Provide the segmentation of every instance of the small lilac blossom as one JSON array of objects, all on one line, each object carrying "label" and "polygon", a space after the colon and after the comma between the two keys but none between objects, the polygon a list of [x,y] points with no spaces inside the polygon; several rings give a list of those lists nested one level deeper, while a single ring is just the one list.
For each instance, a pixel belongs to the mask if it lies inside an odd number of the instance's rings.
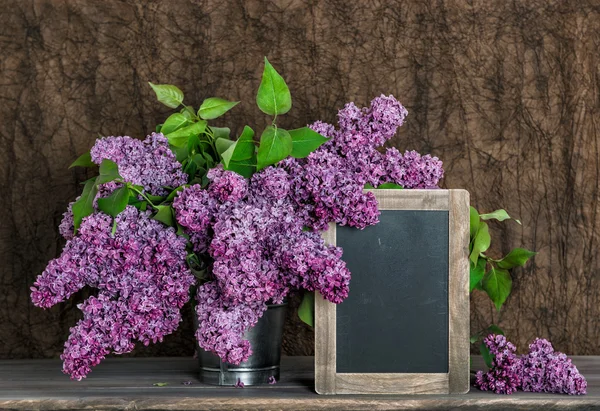
[{"label": "small lilac blossom", "polygon": [[136,340],[146,345],[158,342],[177,328],[181,319],[180,309],[189,297],[189,288],[195,280],[186,264],[185,239],[176,235],[175,231],[150,218],[150,212],[140,212],[135,207],[129,206],[116,217],[117,229],[115,235],[111,236],[112,218],[102,213],[95,213],[83,219],[77,235],[68,241],[60,257],[51,261],[44,272],[39,276],[31,289],[31,299],[35,305],[46,308],[63,301],[85,286],[97,288],[99,292],[78,306],[83,311],[83,318],[72,329],[61,358],[65,361],[63,371],[78,380],[83,378],[109,353],[125,353],[132,350]]},{"label": "small lilac blossom", "polygon": [[269,167],[253,175],[250,182],[251,195],[249,197],[254,199],[277,200],[283,199],[290,194],[290,176],[283,168]]},{"label": "small lilac blossom", "polygon": [[235,202],[245,197],[247,193],[248,184],[245,178],[235,172],[224,170],[222,165],[220,164],[216,167],[208,171],[207,178],[212,181],[208,188],[211,195],[219,201],[222,202],[228,201]]},{"label": "small lilac blossom", "polygon": [[565,354],[555,351],[551,343],[547,340],[537,338],[529,347],[529,353],[523,357],[523,391],[558,393],[562,394],[577,395],[586,394],[587,388],[587,381],[579,372],[577,368]]},{"label": "small lilac blossom", "polygon": [[500,394],[512,394],[521,386],[522,380],[522,365],[521,360],[515,353],[516,349],[514,345],[506,340],[503,335],[495,335],[491,334],[483,340],[493,358],[492,363],[492,368],[486,373],[479,371],[476,375],[476,386],[483,391],[491,391]]},{"label": "small lilac blossom", "polygon": [[97,140],[90,152],[93,162],[100,165],[103,159],[109,159],[117,164],[119,173],[124,180],[144,187],[144,190],[153,195],[164,195],[168,193],[166,187],[177,187],[187,183],[188,176],[182,171],[182,167],[169,147],[168,141],[161,133],[152,133],[143,141],[127,137],[105,137]]},{"label": "small lilac blossom", "polygon": [[509,394],[519,389],[530,392],[544,392],[561,394],[578,395],[586,394],[587,386],[587,381],[579,372],[577,368],[565,354],[559,352],[555,352],[550,342],[544,339],[536,339],[529,347],[529,354],[519,357],[514,355],[515,348],[504,336],[496,335],[490,335],[484,341],[493,356],[492,366],[486,374],[479,370],[476,376],[476,386],[482,390],[489,390],[496,393]]},{"label": "small lilac blossom", "polygon": [[202,189],[200,185],[194,185],[186,188],[179,192],[172,204],[177,222],[182,226],[187,234],[190,235],[190,240],[196,253],[206,253],[210,242],[210,230],[213,218],[218,209],[218,201],[211,196],[206,189]]},{"label": "small lilac blossom", "polygon": [[388,182],[394,182],[408,189],[426,189],[437,188],[440,181],[444,174],[441,161],[436,157],[432,157],[429,155],[422,156],[415,151],[408,151],[403,155],[399,153],[397,149],[393,148],[389,148],[386,153],[385,158],[386,170],[385,177],[381,178],[381,183]]},{"label": "small lilac blossom", "polygon": [[223,361],[233,364],[238,364],[248,359],[252,352],[249,341],[243,338],[245,331],[255,325],[266,309],[266,305],[262,302],[233,302],[222,297],[216,282],[208,282],[198,287],[196,298],[197,303],[196,310],[199,325],[196,333],[196,337],[201,348],[216,353]]},{"label": "small lilac blossom", "polygon": [[274,376],[270,376],[268,379],[268,384],[273,385],[277,383],[277,381],[275,377]]}]

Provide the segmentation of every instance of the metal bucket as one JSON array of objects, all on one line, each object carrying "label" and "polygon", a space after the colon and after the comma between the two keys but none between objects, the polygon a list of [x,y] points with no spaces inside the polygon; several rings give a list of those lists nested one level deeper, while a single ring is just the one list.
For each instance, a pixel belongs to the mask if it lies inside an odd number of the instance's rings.
[{"label": "metal bucket", "polygon": [[235,365],[224,362],[215,354],[205,351],[197,346],[198,358],[200,369],[200,381],[207,384],[232,386],[240,382],[246,385],[257,385],[266,384],[280,378],[280,363],[283,331],[287,302],[281,304],[268,305],[268,308],[254,327],[245,332],[245,338],[250,341],[253,353],[246,362]]}]

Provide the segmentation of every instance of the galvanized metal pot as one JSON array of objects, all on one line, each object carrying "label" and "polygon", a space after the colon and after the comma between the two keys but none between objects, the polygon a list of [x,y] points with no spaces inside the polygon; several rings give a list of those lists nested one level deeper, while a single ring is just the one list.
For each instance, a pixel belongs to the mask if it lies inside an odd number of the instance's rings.
[{"label": "galvanized metal pot", "polygon": [[231,386],[241,382],[245,385],[257,385],[266,384],[274,379],[279,381],[280,375],[280,362],[283,330],[287,303],[282,304],[268,305],[268,309],[253,328],[249,329],[245,334],[245,338],[250,341],[253,353],[246,362],[235,365],[224,362],[215,354],[205,351],[197,346],[198,358],[200,369],[200,381],[209,384]]}]

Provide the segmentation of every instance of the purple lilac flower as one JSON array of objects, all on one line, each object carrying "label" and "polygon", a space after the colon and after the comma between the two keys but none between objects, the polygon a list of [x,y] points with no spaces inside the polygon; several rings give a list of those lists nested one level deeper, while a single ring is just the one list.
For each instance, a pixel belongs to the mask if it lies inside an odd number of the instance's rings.
[{"label": "purple lilac flower", "polygon": [[210,230],[213,218],[218,208],[218,201],[212,197],[207,190],[202,189],[200,185],[194,185],[184,189],[178,193],[172,205],[175,212],[176,220],[185,230],[190,236],[190,240],[194,248],[194,251],[198,253],[206,253],[210,242]]},{"label": "purple lilac flower", "polygon": [[576,367],[566,355],[562,353],[554,351],[551,343],[547,340],[537,338],[529,347],[529,353],[523,357],[523,391],[557,393],[573,395],[577,395],[586,394],[587,382],[585,378],[581,375]]},{"label": "purple lilac flower", "polygon": [[199,325],[196,335],[200,347],[216,354],[224,361],[235,364],[245,361],[252,353],[251,347],[248,340],[244,340],[243,336],[246,330],[255,325],[266,309],[266,305],[262,302],[232,302],[221,296],[217,283],[209,282],[198,287],[196,299],[197,303],[196,310]]},{"label": "purple lilac flower", "polygon": [[443,175],[442,163],[436,158],[428,155],[422,157],[415,152],[409,152],[403,157],[394,149],[386,154],[380,153],[377,149],[393,136],[398,128],[402,125],[408,111],[392,96],[387,97],[382,95],[372,101],[370,107],[360,109],[353,103],[348,103],[338,114],[339,131],[329,124],[317,122],[309,127],[331,139],[305,159],[287,159],[280,163],[279,167],[287,171],[290,176],[291,192],[299,215],[304,221],[305,225],[315,230],[325,230],[329,222],[361,228],[378,223],[379,212],[373,193],[363,193],[363,186],[368,183],[376,187],[384,182],[394,182],[408,188],[436,188]]},{"label": "purple lilac flower", "polygon": [[487,347],[493,357],[492,364],[492,368],[486,373],[479,371],[476,376],[476,386],[483,391],[492,391],[498,394],[512,394],[521,386],[522,378],[522,364],[520,359],[515,353],[516,349],[514,345],[506,340],[503,335],[494,335],[492,334],[484,339],[484,343]]},{"label": "purple lilac flower", "polygon": [[259,199],[271,201],[275,201],[283,199],[290,194],[290,176],[283,168],[269,167],[253,175],[250,184],[250,193],[249,197],[253,199]]},{"label": "purple lilac flower", "polygon": [[[442,162],[436,157],[432,157],[429,155],[422,156],[415,151],[406,151],[404,155],[400,154],[396,148],[389,148],[386,153],[385,158],[386,171],[385,175],[389,182],[394,182],[406,188],[415,189],[427,189],[436,188],[444,173],[442,166]],[[382,180],[381,183],[386,182]]]},{"label": "purple lilac flower", "polygon": [[145,191],[154,195],[164,195],[169,192],[164,187],[177,187],[187,183],[188,176],[182,171],[182,167],[169,147],[168,141],[161,133],[152,133],[143,141],[127,137],[107,137],[98,139],[90,151],[93,162],[99,165],[103,159],[108,159],[113,161],[118,165],[119,173],[126,181],[143,186]]},{"label": "purple lilac flower", "polygon": [[[243,338],[245,331],[261,317],[268,302],[281,302],[292,288],[304,288],[320,291],[329,301],[340,302],[347,296],[350,274],[341,258],[341,249],[325,245],[323,239],[316,233],[303,230],[302,220],[298,218],[289,196],[286,196],[288,175],[283,169],[269,168],[253,177],[247,197],[234,202],[228,201],[218,206],[218,210],[212,214],[210,223],[211,239],[208,251],[213,260],[212,273],[214,280],[199,287],[197,312],[200,325],[197,334],[199,345],[204,349],[214,352],[229,363],[238,363],[246,360],[251,353],[250,343]],[[176,204],[176,217],[182,225],[186,224],[186,217],[207,205],[216,196],[234,191],[223,182],[219,190],[205,190],[195,187],[186,188],[180,194],[181,202]],[[228,184],[240,185],[235,179],[227,179]]]},{"label": "purple lilac flower", "polygon": [[276,378],[274,376],[270,376],[268,379],[268,383],[271,385],[276,384],[277,382]]},{"label": "purple lilac flower", "polygon": [[234,172],[224,170],[222,165],[220,165],[208,171],[207,178],[212,181],[208,188],[211,195],[216,199],[221,202],[229,201],[234,202],[246,197],[248,186],[246,179],[240,175]]},{"label": "purple lilac flower", "polygon": [[95,213],[83,219],[78,235],[68,241],[60,257],[51,261],[32,287],[31,300],[38,306],[47,308],[68,298],[85,285],[99,289],[98,296],[88,298],[80,307],[84,317],[72,328],[63,353],[64,371],[74,379],[81,379],[110,352],[125,353],[132,350],[136,340],[146,345],[160,341],[177,328],[181,318],[179,310],[188,299],[189,288],[195,280],[185,263],[185,239],[176,235],[175,231],[150,218],[149,212],[141,212],[129,205],[125,211],[116,217],[117,227],[115,235],[111,236],[112,218],[102,213]]},{"label": "purple lilac flower", "polygon": [[505,337],[500,335],[489,335],[484,341],[490,352],[494,356],[491,369],[486,373],[479,371],[476,376],[476,386],[483,391],[489,390],[501,394],[510,394],[519,389],[531,392],[543,392],[576,395],[586,394],[587,381],[579,372],[576,367],[566,355],[559,352],[555,352],[550,342],[544,339],[536,339],[529,347],[529,353],[521,357],[514,355],[515,349],[514,345],[507,341]]}]

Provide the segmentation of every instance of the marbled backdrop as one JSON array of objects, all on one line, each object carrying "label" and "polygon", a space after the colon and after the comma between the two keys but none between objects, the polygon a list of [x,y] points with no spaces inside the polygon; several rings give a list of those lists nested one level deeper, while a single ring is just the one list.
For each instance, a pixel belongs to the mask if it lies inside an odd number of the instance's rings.
[{"label": "marbled backdrop", "polygon": [[[558,348],[573,354],[600,354],[599,211],[600,4],[597,0],[558,1],[536,0],[459,1],[409,0],[381,1],[312,0],[252,1],[216,0],[42,1],[0,0],[0,289],[0,358],[57,356],[70,327],[77,319],[76,299],[44,312],[29,303],[29,285],[64,245],[56,229],[68,202],[77,197],[87,171],[66,169],[73,159],[90,148],[98,135],[144,136],[171,111],[157,103],[147,81],[176,84],[185,91],[187,103],[197,105],[203,98],[215,95],[244,102],[222,120],[238,131],[247,123],[260,129],[267,121],[253,103],[265,54],[288,81],[295,102],[292,111],[281,119],[281,126],[302,125],[318,119],[334,122],[337,110],[350,100],[363,106],[380,93],[397,95],[411,113],[392,143],[400,149],[414,149],[439,156],[446,165],[444,187],[469,189],[473,204],[486,212],[503,206],[524,223],[492,224],[494,253],[501,253],[518,244],[540,252],[532,265],[514,272],[514,292],[500,316],[482,295],[472,296],[472,330],[493,321],[501,325],[521,348],[536,335],[550,338]],[[284,344],[287,354],[309,354],[313,349],[311,330],[297,321],[291,311]],[[140,354],[192,354],[192,340],[189,322],[163,344],[136,351]]]}]

